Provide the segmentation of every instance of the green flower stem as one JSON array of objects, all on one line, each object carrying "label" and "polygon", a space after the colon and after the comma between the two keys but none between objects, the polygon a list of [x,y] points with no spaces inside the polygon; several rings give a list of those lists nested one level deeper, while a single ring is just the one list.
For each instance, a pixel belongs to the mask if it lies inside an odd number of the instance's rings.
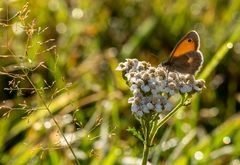
[{"label": "green flower stem", "polygon": [[144,124],[145,124],[145,128],[144,131],[145,129],[144,135],[145,139],[144,144],[143,157],[142,161],[142,165],[146,165],[147,163],[149,153],[150,145],[150,138],[149,140],[150,134],[150,125],[149,121],[146,120]]},{"label": "green flower stem", "polygon": [[180,106],[181,108],[186,100],[187,100],[188,96],[189,95],[183,95],[177,106],[170,112],[159,122],[157,120],[153,122],[156,122],[152,125],[155,125],[153,126],[151,131],[150,134],[150,145],[152,145],[156,134],[161,126],[165,123],[176,113],[179,108],[180,110]]},{"label": "green flower stem", "polygon": [[156,119],[153,124],[153,126],[150,133],[150,143],[152,146],[154,138],[157,132],[160,127],[158,127],[158,122]]},{"label": "green flower stem", "polygon": [[151,131],[150,136],[150,143],[152,146],[153,142],[153,141],[157,133],[157,132],[162,125],[168,121],[168,119],[170,119],[180,108],[180,106],[181,108],[186,100],[187,100],[188,96],[189,95],[183,95],[177,106],[163,118],[160,122],[156,121],[155,122],[154,126]]},{"label": "green flower stem", "polygon": [[141,125],[144,137],[144,148],[143,152],[142,165],[146,165],[147,163],[150,148],[153,144],[153,141],[156,135],[156,134],[161,126],[165,123],[176,113],[178,109],[183,106],[185,101],[186,101],[188,97],[187,93],[186,95],[183,95],[181,99],[175,108],[170,112],[159,122],[155,117],[152,119],[147,118],[143,119],[140,120]]}]

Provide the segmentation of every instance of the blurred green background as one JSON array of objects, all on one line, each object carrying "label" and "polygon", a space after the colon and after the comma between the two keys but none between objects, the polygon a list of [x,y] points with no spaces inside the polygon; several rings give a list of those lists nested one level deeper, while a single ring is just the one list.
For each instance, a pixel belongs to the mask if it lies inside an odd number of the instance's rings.
[{"label": "blurred green background", "polygon": [[[150,163],[155,164],[240,164],[240,91],[240,0],[194,0],[155,0],[151,1],[143,0],[123,0],[119,1],[107,0],[52,0],[30,1],[27,6],[25,0],[2,0],[0,4],[0,108],[0,164],[75,164],[75,159],[63,139],[53,120],[54,116],[81,164],[138,164],[141,160],[143,146],[139,140],[126,131],[129,126],[139,128],[139,122],[131,115],[130,106],[127,101],[131,94],[120,73],[115,71],[117,64],[127,58],[136,58],[149,61],[155,66],[161,61],[166,59],[177,42],[190,30],[195,30],[199,33],[201,40],[201,50],[204,56],[204,64],[198,76],[205,79],[207,88],[200,94],[194,97],[190,105],[179,111],[177,115],[162,127],[159,132],[154,146],[150,154]],[[156,55],[159,60],[153,59],[150,55]],[[46,107],[52,112],[52,116],[47,112]]]}]

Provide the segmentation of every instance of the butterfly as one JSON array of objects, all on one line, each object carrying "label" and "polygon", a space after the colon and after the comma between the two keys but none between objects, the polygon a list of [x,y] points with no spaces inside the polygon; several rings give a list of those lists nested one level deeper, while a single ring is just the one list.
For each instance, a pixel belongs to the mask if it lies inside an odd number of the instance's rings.
[{"label": "butterfly", "polygon": [[162,65],[167,67],[167,69],[171,71],[176,71],[185,74],[191,74],[193,75],[198,72],[202,65],[203,61],[203,57],[201,51],[199,50],[200,44],[200,38],[197,32],[193,30],[188,33],[178,42],[176,46],[171,53],[169,58],[165,63],[164,61]]}]

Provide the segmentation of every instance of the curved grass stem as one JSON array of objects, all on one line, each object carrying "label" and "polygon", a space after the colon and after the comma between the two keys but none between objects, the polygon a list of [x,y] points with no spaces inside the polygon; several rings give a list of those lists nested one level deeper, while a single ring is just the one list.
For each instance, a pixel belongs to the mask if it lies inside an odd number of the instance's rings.
[{"label": "curved grass stem", "polygon": [[70,144],[64,134],[60,126],[52,113],[45,101],[39,90],[38,91],[35,85],[32,81],[27,75],[26,77],[27,79],[34,89],[42,102],[44,106],[48,112],[51,118],[54,122],[60,132],[60,133],[67,145],[74,157],[75,161],[77,165],[81,165],[80,164],[75,153],[74,152]]}]

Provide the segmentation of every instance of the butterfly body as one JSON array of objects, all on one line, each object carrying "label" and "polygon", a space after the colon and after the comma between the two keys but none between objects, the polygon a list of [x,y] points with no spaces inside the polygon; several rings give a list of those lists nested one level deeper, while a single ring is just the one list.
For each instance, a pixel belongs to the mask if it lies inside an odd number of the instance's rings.
[{"label": "butterfly body", "polygon": [[200,39],[198,33],[195,31],[191,31],[188,33],[181,39],[172,52],[168,61],[164,62],[162,65],[167,67],[169,70],[174,71],[175,71],[186,74],[190,74],[194,75],[195,73],[199,71],[200,67],[201,67],[203,62],[203,58],[202,54],[199,49],[200,45]]}]

